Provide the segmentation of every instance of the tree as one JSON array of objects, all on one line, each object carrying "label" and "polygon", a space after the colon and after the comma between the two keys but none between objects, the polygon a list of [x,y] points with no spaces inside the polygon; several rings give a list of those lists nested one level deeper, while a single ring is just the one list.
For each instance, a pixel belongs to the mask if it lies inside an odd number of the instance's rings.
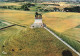
[{"label": "tree", "polygon": [[24,11],[29,11],[30,10],[26,4],[25,4],[21,6],[21,9],[26,10]]}]

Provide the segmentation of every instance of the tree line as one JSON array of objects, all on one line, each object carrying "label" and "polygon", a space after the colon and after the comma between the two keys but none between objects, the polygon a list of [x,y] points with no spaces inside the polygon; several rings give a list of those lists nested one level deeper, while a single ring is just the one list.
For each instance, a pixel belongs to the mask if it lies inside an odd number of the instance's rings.
[{"label": "tree line", "polygon": [[0,8],[5,9],[9,9],[20,10],[29,11],[30,9],[28,8],[35,6],[35,4],[27,3],[25,4],[23,4],[23,5],[19,7],[11,5],[12,6],[0,6]]}]

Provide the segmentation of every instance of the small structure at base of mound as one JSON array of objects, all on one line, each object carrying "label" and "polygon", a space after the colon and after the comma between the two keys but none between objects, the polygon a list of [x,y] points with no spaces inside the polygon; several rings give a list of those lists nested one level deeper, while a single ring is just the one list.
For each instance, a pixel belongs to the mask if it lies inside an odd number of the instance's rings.
[{"label": "small structure at base of mound", "polygon": [[36,13],[35,17],[35,21],[31,26],[31,28],[41,28],[46,26],[42,21],[42,15],[37,13],[36,11],[35,15]]}]

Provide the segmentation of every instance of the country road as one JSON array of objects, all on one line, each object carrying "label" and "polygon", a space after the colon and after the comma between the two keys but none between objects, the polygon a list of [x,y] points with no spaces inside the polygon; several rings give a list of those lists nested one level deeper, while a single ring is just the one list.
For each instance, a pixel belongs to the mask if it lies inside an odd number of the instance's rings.
[{"label": "country road", "polygon": [[80,56],[80,53],[77,51],[67,43],[64,41],[58,36],[56,34],[46,27],[43,28],[45,29],[53,35],[59,40],[63,43],[68,47],[73,50],[76,54]]}]

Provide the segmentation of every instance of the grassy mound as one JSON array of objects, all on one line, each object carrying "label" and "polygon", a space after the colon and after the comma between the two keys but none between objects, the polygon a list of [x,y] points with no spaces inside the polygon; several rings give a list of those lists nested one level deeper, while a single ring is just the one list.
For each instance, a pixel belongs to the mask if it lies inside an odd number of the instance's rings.
[{"label": "grassy mound", "polygon": [[[0,51],[1,55],[4,56],[62,56],[62,52],[65,50],[70,50],[72,52],[73,56],[78,56],[76,54],[67,47],[61,42],[52,35],[47,31],[43,28],[39,29],[40,28],[36,29],[24,28],[18,26],[14,26],[3,30],[0,30],[1,34],[0,35],[0,41],[1,39],[0,44],[1,44],[0,47],[1,48]],[[2,54],[3,51],[7,52],[7,54]]]}]

